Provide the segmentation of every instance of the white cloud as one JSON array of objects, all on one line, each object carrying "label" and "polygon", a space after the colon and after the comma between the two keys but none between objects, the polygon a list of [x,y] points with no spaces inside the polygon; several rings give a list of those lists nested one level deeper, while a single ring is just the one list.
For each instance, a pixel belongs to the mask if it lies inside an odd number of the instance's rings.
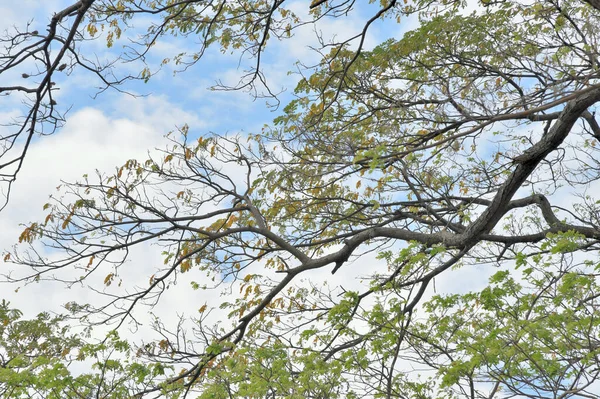
[{"label": "white cloud", "polygon": [[3,15],[0,19],[0,32],[4,33],[8,28],[9,32],[13,27],[17,27],[22,30],[26,26],[27,22],[33,20],[32,29],[43,30],[55,11],[59,11],[73,2],[65,0],[48,0],[41,2],[37,0],[21,0],[17,2],[4,2],[0,7],[0,15]]},{"label": "white cloud", "polygon": [[[115,96],[113,116],[94,108],[84,108],[70,115],[67,125],[56,135],[35,140],[28,153],[24,166],[12,188],[10,203],[0,214],[0,248],[7,249],[15,243],[22,229],[21,223],[43,220],[42,206],[62,180],[71,181],[79,179],[86,173],[92,175],[95,170],[110,172],[130,158],[145,159],[148,151],[165,145],[164,133],[186,122],[194,126],[202,126],[203,122],[194,115],[185,112],[161,97],[136,98]],[[19,308],[35,311],[55,309],[72,299],[73,292],[77,291],[79,296],[88,294],[74,286],[73,291],[65,291],[63,285],[39,284],[22,290],[28,294],[8,295]],[[150,262],[149,255],[142,251],[136,254],[136,262]],[[0,264],[2,273],[6,273],[10,265]],[[3,298],[13,290],[4,290]]]}]

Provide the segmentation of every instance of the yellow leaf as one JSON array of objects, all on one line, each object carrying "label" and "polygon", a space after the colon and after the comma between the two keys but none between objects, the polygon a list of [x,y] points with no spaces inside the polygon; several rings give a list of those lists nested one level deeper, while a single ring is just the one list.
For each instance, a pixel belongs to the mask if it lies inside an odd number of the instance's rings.
[{"label": "yellow leaf", "polygon": [[188,260],[186,260],[182,262],[180,268],[181,272],[186,272],[190,270],[191,268],[191,262]]},{"label": "yellow leaf", "polygon": [[164,163],[168,163],[169,162],[173,159],[173,155],[171,154],[169,154],[165,157],[164,162]]},{"label": "yellow leaf", "polygon": [[34,240],[37,227],[37,223],[33,223],[32,225],[28,227],[23,231],[19,237],[18,242],[20,243],[24,242],[28,242],[30,243]]},{"label": "yellow leaf", "polygon": [[52,214],[48,214],[45,219],[44,225],[47,225],[49,221],[53,221],[54,218]]},{"label": "yellow leaf", "polygon": [[198,311],[200,312],[198,313],[202,313],[205,312],[206,308],[207,310],[207,306],[205,303],[204,305],[200,307]]},{"label": "yellow leaf", "polygon": [[166,351],[169,347],[169,342],[166,340],[164,339],[160,341],[158,345],[161,350]]},{"label": "yellow leaf", "polygon": [[63,222],[61,226],[61,227],[63,230],[66,229],[69,224],[69,223],[71,219],[71,215],[69,215]]},{"label": "yellow leaf", "polygon": [[230,228],[238,219],[235,215],[231,215],[228,219],[226,223],[225,224],[225,228]]},{"label": "yellow leaf", "polygon": [[104,280],[104,284],[107,286],[110,286],[114,277],[114,273],[111,273],[107,275]]},{"label": "yellow leaf", "polygon": [[5,254],[5,255],[3,259],[4,259],[4,262],[6,262],[10,260],[10,257],[11,255],[12,254],[9,253]]}]

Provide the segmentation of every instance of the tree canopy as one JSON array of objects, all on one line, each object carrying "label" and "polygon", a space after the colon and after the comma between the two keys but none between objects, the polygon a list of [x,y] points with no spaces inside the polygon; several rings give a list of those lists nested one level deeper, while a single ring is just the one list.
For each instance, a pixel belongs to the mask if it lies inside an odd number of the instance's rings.
[{"label": "tree canopy", "polygon": [[[403,1],[384,0],[367,5],[345,0],[291,3],[287,1],[125,0],[82,0],[55,13],[46,32],[19,30],[6,38],[0,73],[21,71],[27,84],[1,87],[0,92],[27,99],[24,118],[14,122],[12,135],[4,136],[1,168],[6,184],[14,181],[32,139],[60,127],[63,117],[53,97],[55,74],[79,68],[97,76],[106,89],[126,90],[130,81],[152,81],[155,68],[148,60],[155,46],[167,37],[181,37],[193,47],[161,61],[191,73],[211,47],[239,56],[245,72],[238,84],[218,86],[224,90],[248,89],[256,98],[288,99],[275,119],[259,131],[242,134],[211,134],[183,124],[167,136],[168,146],[144,159],[127,161],[112,174],[96,173],[63,185],[45,206],[47,217],[25,227],[15,251],[7,252],[3,260],[21,265],[9,279],[16,282],[56,280],[69,284],[84,283],[102,295],[96,303],[67,303],[68,317],[41,316],[25,322],[6,302],[0,310],[0,389],[5,397],[336,398],[539,398],[600,397],[600,258],[600,199],[598,195],[600,128],[594,114],[600,98],[600,4],[597,0]],[[293,98],[280,94],[262,65],[269,46],[291,40],[299,28],[325,20],[350,18],[360,13],[365,23],[347,37],[317,38],[318,62],[299,60]],[[141,342],[118,336],[126,327],[142,324],[138,316],[157,306],[175,285],[191,286],[198,311],[170,325],[153,315],[154,340]],[[105,40],[109,47],[130,33],[130,40],[119,60],[148,62],[134,75],[117,60],[103,64],[83,55],[90,40]],[[69,336],[73,319],[87,326],[108,325],[112,332],[101,342]],[[371,47],[366,45],[369,30],[380,25],[393,32],[409,22],[415,27]],[[161,249],[163,264],[138,265],[131,251],[151,245]],[[94,364],[80,376],[72,370],[75,361]],[[479,274],[490,276],[486,284],[475,287],[467,280]],[[455,290],[437,291],[436,281],[454,281]],[[143,275],[144,285],[128,284],[131,270]],[[22,72],[34,64],[38,73]]]}]

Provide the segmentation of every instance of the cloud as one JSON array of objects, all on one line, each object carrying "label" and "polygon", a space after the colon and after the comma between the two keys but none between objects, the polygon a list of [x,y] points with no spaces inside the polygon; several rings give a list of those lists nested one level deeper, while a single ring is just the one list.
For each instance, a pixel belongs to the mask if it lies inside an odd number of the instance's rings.
[{"label": "cloud", "polygon": [[[177,107],[162,97],[133,98],[121,95],[112,97],[112,112],[104,111],[91,107],[84,108],[71,114],[65,127],[55,135],[36,139],[29,151],[23,168],[12,188],[10,203],[0,214],[0,248],[7,249],[14,245],[23,228],[19,224],[43,220],[42,206],[62,181],[76,181],[88,172],[91,176],[96,169],[109,173],[128,159],[146,159],[148,151],[165,145],[164,133],[185,122],[202,127],[203,121]],[[4,289],[3,297],[9,299],[14,298],[16,306],[33,311],[56,309],[71,299],[73,292],[65,291],[63,285],[41,284],[24,289],[28,294],[15,296],[10,289]],[[134,259],[142,263],[149,260],[142,250]],[[2,274],[6,273],[13,266],[0,263]],[[32,298],[45,298],[41,302]],[[82,291],[77,295],[88,295]]]},{"label": "cloud", "polygon": [[42,30],[52,17],[53,13],[61,10],[73,2],[62,0],[48,0],[41,2],[37,0],[21,0],[17,2],[4,2],[0,7],[0,14],[2,17],[0,20],[0,32],[4,33],[7,30],[11,31],[15,26],[23,30],[28,22],[33,20],[32,29]]}]

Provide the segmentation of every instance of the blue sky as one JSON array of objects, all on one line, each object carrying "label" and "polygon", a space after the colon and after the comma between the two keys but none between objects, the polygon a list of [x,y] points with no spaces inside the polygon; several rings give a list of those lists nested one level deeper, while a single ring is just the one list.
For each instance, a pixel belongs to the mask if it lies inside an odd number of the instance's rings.
[{"label": "blue sky", "polygon": [[[241,72],[236,55],[223,55],[216,48],[208,52],[202,61],[184,73],[174,75],[171,66],[166,66],[146,84],[139,82],[121,87],[142,97],[137,98],[110,89],[93,99],[98,83],[90,73],[76,70],[69,74],[58,74],[55,78],[60,90],[57,100],[60,106],[71,107],[66,124],[57,134],[36,140],[30,150],[24,166],[13,189],[9,205],[0,215],[0,249],[7,249],[16,243],[24,224],[44,219],[43,205],[62,180],[74,181],[97,170],[109,173],[129,159],[146,159],[148,151],[166,146],[165,133],[187,123],[193,136],[209,133],[230,134],[259,132],[263,125],[273,120],[291,98],[298,75],[287,75],[296,68],[295,61],[314,62],[319,58],[307,47],[315,44],[315,34],[311,27],[307,27],[286,43],[271,43],[266,54],[264,68],[275,91],[284,90],[281,107],[277,110],[267,107],[264,99],[256,99],[246,92],[209,91],[209,87],[219,80],[234,83]],[[42,311],[64,312],[63,304],[72,301],[83,303],[96,301],[97,297],[86,284],[102,287],[102,281],[107,271],[94,276],[85,284],[68,287],[58,282],[44,282],[27,286],[2,285],[2,296],[25,312],[25,318]],[[175,287],[162,296],[160,304],[152,310],[166,325],[176,325],[178,314],[197,315],[197,311],[204,303],[217,309],[213,314],[215,319],[219,314],[219,305],[225,298],[214,292],[193,291],[188,280],[200,280],[202,276],[186,276]],[[33,29],[43,30],[53,12],[70,3],[63,0],[43,1],[25,0],[21,2],[0,2],[0,30],[8,29],[13,25],[21,26],[33,17]],[[144,246],[132,249],[129,263],[118,273],[125,286],[145,285],[155,269],[163,264],[160,248]],[[326,37],[336,35],[340,38],[356,34],[361,27],[361,17],[323,21],[318,28]],[[362,284],[356,275],[365,276],[369,267],[379,266],[374,254],[369,254],[361,259],[353,273],[337,273],[332,284],[340,283],[347,289],[358,289]],[[156,65],[165,57],[171,57],[190,46],[190,42],[170,38],[156,45],[151,60]],[[87,53],[109,58],[122,49],[125,38],[108,50],[102,40],[86,43]],[[395,35],[394,31],[375,26],[366,43],[368,49],[382,40]],[[19,103],[0,98],[0,115],[18,114],[22,110]],[[330,268],[315,271],[305,277],[319,282],[331,279]],[[153,336],[147,325],[136,332],[136,341]],[[138,315],[138,321],[149,323],[153,317],[145,307]],[[307,1],[291,3],[300,12],[307,12]],[[4,274],[15,267],[0,261],[0,273]],[[120,66],[136,73],[143,66],[130,64]],[[20,79],[19,73],[14,76],[4,76],[0,79]],[[231,287],[231,293],[239,292],[238,285]]]},{"label": "blue sky", "polygon": [[[263,66],[274,91],[283,90],[281,107],[277,110],[267,107],[264,99],[256,99],[246,92],[210,91],[209,87],[219,80],[234,84],[243,71],[237,55],[223,54],[216,48],[209,51],[199,63],[183,73],[174,74],[173,68],[167,65],[146,84],[139,82],[127,84],[121,88],[141,97],[109,90],[94,98],[98,82],[90,73],[79,70],[55,76],[61,91],[56,99],[63,108],[71,107],[66,126],[55,135],[36,140],[29,153],[25,165],[14,186],[10,204],[0,215],[0,249],[10,248],[16,241],[23,228],[20,224],[44,219],[42,207],[61,180],[73,181],[97,169],[109,173],[130,158],[145,159],[148,151],[165,146],[168,142],[163,136],[178,126],[188,124],[193,136],[213,132],[221,134],[255,133],[277,116],[290,98],[299,75],[288,75],[288,71],[293,71],[298,60],[308,63],[316,61],[318,56],[308,48],[316,43],[312,27],[305,27],[290,41],[269,44]],[[41,283],[22,288],[18,294],[14,292],[15,286],[4,285],[2,297],[10,300],[30,317],[36,312],[47,310],[61,311],[65,303],[74,300],[82,302],[93,301],[94,296],[86,286],[76,286],[66,289],[62,283]],[[71,3],[63,0],[24,0],[20,1],[5,1],[0,4],[0,30],[10,29],[13,25],[22,27],[33,18],[33,29],[43,30],[53,12]],[[176,321],[175,308],[179,312],[194,312],[205,302],[217,308],[223,298],[192,291],[186,281],[162,298],[163,302],[153,311],[166,321]],[[438,292],[479,288],[496,269],[481,265],[451,271],[435,282]],[[163,264],[160,252],[146,246],[132,250],[130,268],[125,268],[121,277],[133,283],[145,283],[154,266]],[[380,266],[374,254],[368,254],[336,275],[331,284],[340,283],[348,290],[362,288],[359,277],[368,274],[368,270]],[[325,19],[317,27],[327,38],[336,35],[340,38],[356,35],[366,14],[337,20]],[[409,20],[400,23],[379,22],[373,27],[366,43],[367,49],[390,37],[400,37],[401,33],[415,26],[415,21]],[[191,41],[168,38],[156,45],[148,60],[153,70],[161,60],[194,47]],[[119,53],[127,42],[125,37],[108,50],[102,39],[85,43],[85,54],[97,54],[108,59]],[[20,104],[0,96],[0,119],[20,113]],[[306,275],[316,281],[332,280],[329,268]],[[308,10],[308,0],[291,2],[291,7],[300,13]],[[143,68],[140,63],[117,66],[135,73]],[[4,79],[19,79],[20,70],[16,76],[0,76],[4,83]],[[2,264],[0,259],[1,274],[13,266]]]},{"label": "blue sky", "polygon": [[[63,110],[70,108],[65,126],[53,136],[36,139],[29,152],[24,167],[12,189],[10,205],[0,214],[0,248],[7,249],[15,244],[24,224],[44,219],[43,205],[62,180],[73,181],[97,170],[109,173],[129,159],[146,159],[148,151],[166,146],[168,142],[163,136],[178,126],[189,124],[191,135],[201,135],[213,132],[221,134],[255,133],[276,117],[291,98],[299,75],[287,73],[296,69],[296,60],[309,64],[318,61],[318,55],[308,47],[316,45],[315,27],[307,26],[296,32],[291,40],[270,43],[263,59],[263,67],[274,92],[282,92],[280,109],[268,107],[265,100],[242,91],[210,91],[210,87],[218,81],[235,84],[244,71],[246,60],[240,60],[238,54],[222,54],[217,47],[210,49],[199,63],[182,73],[175,73],[171,65],[164,66],[148,83],[128,82],[120,88],[138,96],[136,97],[110,89],[94,97],[101,82],[90,73],[79,69],[57,74],[53,77],[60,88],[55,98]],[[0,4],[0,30],[23,29],[28,21],[32,21],[30,30],[44,31],[53,13],[72,3],[64,0],[39,1],[25,0]],[[15,295],[12,288],[4,290],[6,298],[28,313],[51,309],[60,311],[63,304],[72,299],[90,295],[84,287],[74,287],[68,292],[60,283],[28,286]],[[345,38],[359,33],[367,13],[339,19],[323,19],[316,28],[323,37]],[[90,57],[97,55],[100,60],[112,60],[128,43],[128,35],[135,38],[136,30],[145,26],[142,21],[133,20],[134,28],[128,31],[109,50],[103,38],[83,43],[82,52]],[[161,60],[187,50],[194,50],[194,40],[167,37],[154,46],[147,61],[151,69],[156,71]],[[391,36],[397,36],[398,29],[406,30],[409,24],[400,25],[383,23],[374,26],[365,43],[366,49]],[[9,97],[2,97],[0,104],[0,116],[5,120],[22,112],[22,105]],[[145,250],[132,257],[137,265],[163,261]],[[140,63],[118,64],[116,70],[136,74],[144,67]],[[298,13],[308,13],[306,1],[295,1],[288,6]],[[19,82],[22,70],[1,77],[3,85],[11,81]],[[1,264],[3,274],[13,266]],[[45,301],[29,300],[33,297],[43,297]]]},{"label": "blue sky", "polygon": [[[57,74],[56,79],[60,91],[56,101],[65,108],[71,107],[65,127],[55,135],[35,140],[13,190],[10,204],[0,215],[0,248],[5,249],[13,246],[23,229],[22,224],[42,220],[46,216],[41,208],[62,180],[75,181],[85,174],[93,175],[94,170],[109,173],[129,159],[146,159],[148,151],[166,146],[168,142],[163,135],[177,127],[188,123],[192,136],[213,132],[221,134],[256,133],[280,113],[292,94],[298,75],[287,73],[296,69],[296,61],[300,60],[307,64],[318,61],[318,55],[309,48],[316,45],[314,27],[306,26],[296,32],[291,40],[270,43],[265,54],[263,66],[274,91],[283,90],[281,108],[274,110],[266,106],[265,99],[257,99],[245,92],[210,91],[209,87],[219,80],[234,84],[243,71],[238,55],[222,54],[217,47],[210,50],[200,62],[183,73],[174,74],[171,66],[167,65],[147,83],[135,82],[121,87],[142,97],[134,97],[111,89],[94,98],[99,82],[88,72],[76,70],[68,74]],[[4,296],[28,314],[45,310],[61,311],[66,302],[76,299],[80,301],[92,300],[92,295],[86,286],[75,286],[67,290],[61,283],[44,283],[23,287],[17,295],[13,291],[14,286],[4,290]],[[5,2],[0,5],[0,30],[23,25],[33,18],[32,29],[44,30],[52,13],[71,3],[64,0],[43,1],[26,0],[19,2]],[[316,28],[324,38],[335,36],[339,40],[357,34],[362,28],[364,20],[369,14],[364,12],[346,18],[321,20]],[[160,253],[144,247],[134,250],[130,258],[132,266],[129,277],[135,283],[141,276],[145,284],[153,266],[162,264]],[[400,37],[402,33],[415,27],[416,21],[407,18],[400,24],[385,21],[374,24],[364,45],[368,49],[390,37]],[[193,41],[167,38],[155,46],[149,60],[150,66],[154,71],[161,60],[193,47]],[[484,283],[491,271],[469,269],[454,272],[453,278],[436,281],[437,288],[443,291],[444,287],[465,289],[464,281],[467,277],[473,287]],[[132,30],[109,49],[103,40],[86,42],[83,51],[89,55],[97,54],[100,59],[110,59],[120,52],[127,43],[127,35],[136,33]],[[360,287],[360,277],[368,274],[367,264],[372,268],[380,266],[372,255],[360,259],[360,273],[339,273],[335,276],[347,290]],[[178,286],[177,292],[163,300],[163,309],[180,308],[184,297],[199,294],[185,291],[190,287]],[[21,110],[19,103],[0,102],[0,115],[15,114]],[[308,12],[307,1],[291,2],[289,7],[300,14]],[[315,281],[331,280],[330,269],[313,272]],[[142,69],[142,64],[124,64],[116,67],[136,73]],[[220,298],[201,298],[217,306]],[[0,264],[3,274],[13,266]],[[142,272],[141,267],[148,267],[148,273]]]}]

